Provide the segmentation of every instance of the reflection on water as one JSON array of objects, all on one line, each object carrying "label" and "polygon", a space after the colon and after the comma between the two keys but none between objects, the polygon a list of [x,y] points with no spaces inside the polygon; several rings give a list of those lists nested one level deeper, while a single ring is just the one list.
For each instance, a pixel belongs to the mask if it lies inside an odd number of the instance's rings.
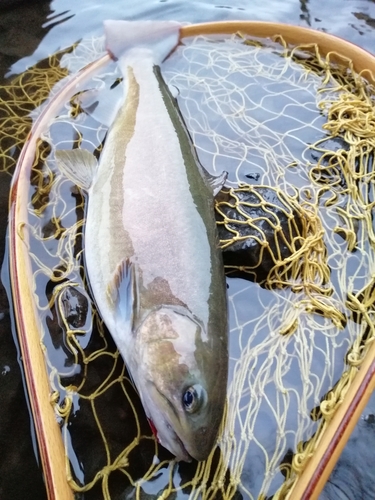
[{"label": "reflection on water", "polygon": [[51,14],[50,3],[45,1],[33,2],[24,2],[20,1],[16,9],[5,9],[2,0],[1,4],[0,27],[0,83],[12,64],[23,58],[33,54],[33,61],[35,62],[45,58],[38,55],[38,44],[49,31],[43,26],[47,16]]},{"label": "reflection on water", "polygon": [[[250,19],[269,20],[307,25],[340,35],[372,51],[375,38],[373,34],[375,7],[373,3],[353,0],[343,3],[339,0],[323,3],[318,0],[313,1],[291,0],[282,2],[257,0],[249,6],[249,2],[244,0],[231,1],[229,6],[225,2],[203,1],[189,2],[189,9],[186,2],[174,0],[158,1],[145,0],[136,2],[130,8],[128,2],[114,1],[109,4],[87,0],[80,2],[77,12],[74,1],[56,0],[50,3],[42,2],[35,7],[20,6],[14,11],[10,10],[0,16],[0,79],[9,70],[14,73],[22,71],[29,65],[91,33],[100,34],[102,20],[106,18],[145,18],[152,19],[163,18],[183,20],[192,22],[228,19]],[[14,500],[27,498],[31,490],[35,498],[43,499],[43,487],[36,469],[29,432],[28,416],[22,394],[22,384],[15,350],[10,333],[10,319],[7,300],[2,287],[0,293],[0,399],[2,403],[0,426],[0,442],[2,450],[9,450],[0,459],[0,499]],[[347,498],[355,498],[359,487],[365,488],[362,498],[374,498],[370,488],[374,481],[371,471],[363,465],[354,477],[347,477],[353,469],[353,457],[362,456],[366,462],[374,459],[369,444],[374,442],[374,424],[371,415],[375,413],[374,397],[366,412],[367,418],[358,424],[351,442],[344,452],[341,468],[336,469],[324,498],[334,498],[336,482],[345,481],[352,489]],[[10,176],[1,172],[0,182],[1,224],[0,251],[4,254],[7,200]],[[258,465],[254,464],[251,474],[255,477]],[[88,464],[86,470],[96,466]],[[119,414],[119,422],[124,417]],[[91,430],[89,425],[85,432]],[[116,397],[115,393],[109,397]]]},{"label": "reflection on water", "polygon": [[[79,10],[74,0],[54,0],[50,3],[51,13],[46,21],[42,15],[39,20],[45,31],[30,35],[34,38],[45,35],[37,50],[31,55],[31,46],[29,51],[30,55],[13,64],[12,72],[23,72],[26,67],[60,49],[71,45],[77,40],[89,34],[97,35],[101,33],[101,27],[103,19],[172,19],[192,23],[220,20],[250,20],[273,21],[307,26],[340,36],[373,52],[373,26],[370,21],[375,15],[375,4],[369,1],[357,0],[344,1],[332,0],[325,2],[318,0],[286,0],[282,2],[278,0],[254,0],[250,3],[246,0],[233,0],[226,2],[211,0],[191,0],[188,8],[185,0],[141,0],[131,3],[120,0],[115,0],[109,3],[99,1],[83,0],[79,3]],[[0,20],[9,38],[15,44],[15,39],[10,35],[18,25],[18,15],[16,11],[13,17],[8,18],[4,23]],[[24,57],[23,40],[19,40],[16,54],[20,57]],[[27,13],[23,15],[21,10],[20,17],[26,21]],[[28,35],[29,26],[25,24],[25,31]],[[40,12],[38,8],[32,12]]]},{"label": "reflection on water", "polygon": [[[39,466],[36,459],[37,451],[37,446],[28,406],[25,396],[22,374],[20,367],[21,362],[14,325],[14,319],[9,308],[10,286],[8,268],[4,265],[1,272],[0,295],[0,445],[2,452],[0,456],[0,498],[7,500],[20,500],[26,498],[29,492],[33,491],[36,498],[45,499],[45,489]],[[5,235],[2,233],[3,238],[1,244],[5,243]],[[5,223],[0,228],[5,229]]]}]

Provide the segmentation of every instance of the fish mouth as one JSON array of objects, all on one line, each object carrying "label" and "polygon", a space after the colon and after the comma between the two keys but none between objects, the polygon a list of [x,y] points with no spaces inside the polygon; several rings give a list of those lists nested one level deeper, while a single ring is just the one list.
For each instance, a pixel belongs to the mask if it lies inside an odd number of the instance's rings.
[{"label": "fish mouth", "polygon": [[173,454],[175,455],[177,461],[192,462],[193,458],[187,451],[185,446],[182,441],[169,423],[167,423],[167,427],[172,434],[171,440],[167,443],[164,443],[160,438],[156,427],[153,421],[149,418],[148,420],[153,433],[155,437],[159,443]]},{"label": "fish mouth", "polygon": [[174,438],[176,442],[177,442],[182,453],[179,455],[176,454],[176,460],[179,461],[192,462],[193,458],[188,452],[185,447],[182,441],[175,432],[175,436]]},{"label": "fish mouth", "polygon": [[[153,433],[160,444],[168,450],[175,456],[177,461],[191,462],[193,458],[187,450],[182,440],[178,435],[168,418],[167,419],[164,413],[164,426],[167,430],[167,431],[163,437],[160,433],[152,418],[148,417],[148,420]],[[153,381],[149,381],[149,385],[151,390],[156,392],[161,399],[166,404],[168,408],[178,419],[178,415],[172,403],[163,393]]]}]

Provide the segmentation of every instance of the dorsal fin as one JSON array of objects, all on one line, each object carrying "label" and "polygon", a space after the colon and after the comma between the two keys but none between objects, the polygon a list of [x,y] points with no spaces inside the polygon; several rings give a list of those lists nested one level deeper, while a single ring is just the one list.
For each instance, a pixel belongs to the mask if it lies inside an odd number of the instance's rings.
[{"label": "dorsal fin", "polygon": [[209,185],[212,190],[214,196],[216,196],[223,187],[226,181],[228,174],[228,172],[224,171],[220,174],[216,176],[213,175],[208,172],[203,168],[204,174],[207,181]]}]

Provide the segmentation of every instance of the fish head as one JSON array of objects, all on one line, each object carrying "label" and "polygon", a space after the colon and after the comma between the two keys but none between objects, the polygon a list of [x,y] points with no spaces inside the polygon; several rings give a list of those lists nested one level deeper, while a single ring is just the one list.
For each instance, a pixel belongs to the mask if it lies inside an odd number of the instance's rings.
[{"label": "fish head", "polygon": [[136,384],[145,410],[160,443],[176,456],[177,460],[191,461],[191,457],[201,462],[207,458],[214,446],[223,415],[226,397],[227,371],[226,343],[223,347],[223,353],[214,351],[215,346],[209,341],[203,326],[186,308],[163,306],[147,316],[139,328],[137,334],[141,340],[141,353]]}]

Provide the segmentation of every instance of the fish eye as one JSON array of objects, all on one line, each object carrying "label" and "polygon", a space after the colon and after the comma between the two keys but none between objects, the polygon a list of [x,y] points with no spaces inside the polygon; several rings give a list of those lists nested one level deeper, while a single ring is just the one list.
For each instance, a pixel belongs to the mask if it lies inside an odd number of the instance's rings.
[{"label": "fish eye", "polygon": [[193,385],[186,390],[183,395],[182,399],[183,405],[186,411],[190,413],[196,412],[202,405],[205,401],[205,397],[206,393],[202,386],[198,385]]}]

